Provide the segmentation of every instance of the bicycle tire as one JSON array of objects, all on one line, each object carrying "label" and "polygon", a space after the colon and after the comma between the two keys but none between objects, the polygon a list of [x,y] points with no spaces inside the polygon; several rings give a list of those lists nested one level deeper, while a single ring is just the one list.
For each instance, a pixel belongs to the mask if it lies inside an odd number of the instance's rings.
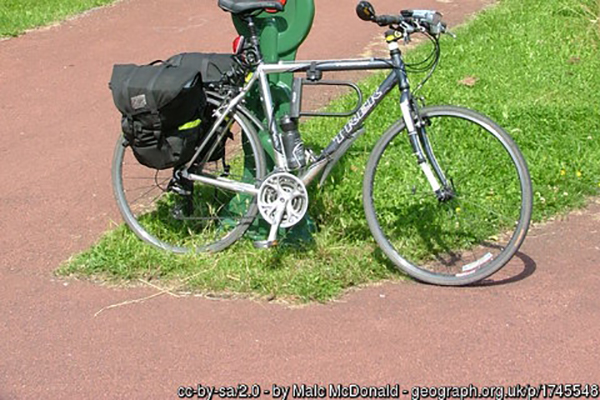
[{"label": "bicycle tire", "polygon": [[[137,237],[157,248],[180,254],[192,252],[215,252],[223,250],[239,240],[251,225],[258,213],[256,196],[236,194],[194,182],[193,211],[190,216],[180,217],[175,209],[184,198],[165,189],[173,174],[173,170],[155,171],[138,164],[133,155],[131,148],[124,146],[124,140],[121,136],[117,141],[112,164],[112,174],[113,190],[119,210],[125,222]],[[227,150],[229,167],[237,171],[232,179],[257,184],[266,175],[266,160],[260,140],[251,122],[240,113],[233,113],[235,141],[227,141]],[[210,174],[219,176],[219,162],[205,164],[204,169],[210,168]],[[125,167],[134,172],[135,176],[124,176]],[[219,99],[209,98],[209,102],[216,106],[220,104]],[[134,186],[136,181],[145,186],[138,186]],[[218,208],[210,202],[219,202]],[[128,179],[133,182],[126,188]],[[169,212],[164,211],[166,207],[170,207]],[[133,195],[137,191],[142,196]],[[232,149],[235,154],[232,159]]]},{"label": "bicycle tire", "polygon": [[448,202],[439,201],[418,165],[406,136],[399,134],[406,131],[403,120],[398,121],[379,139],[370,156],[364,177],[363,198],[366,217],[372,234],[380,248],[398,269],[420,281],[437,285],[454,286],[468,285],[486,278],[498,271],[516,254],[526,236],[532,214],[532,187],[527,165],[516,143],[499,125],[481,114],[468,109],[451,106],[424,107],[420,112],[421,117],[428,122],[427,133],[436,159],[442,170],[455,189],[456,197]]}]

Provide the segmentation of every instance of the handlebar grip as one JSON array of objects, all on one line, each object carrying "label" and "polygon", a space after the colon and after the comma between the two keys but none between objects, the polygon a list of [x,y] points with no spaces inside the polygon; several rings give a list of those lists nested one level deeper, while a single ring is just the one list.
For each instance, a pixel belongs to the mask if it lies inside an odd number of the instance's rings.
[{"label": "handlebar grip", "polygon": [[394,24],[398,24],[403,21],[403,18],[399,16],[383,15],[376,17],[376,18],[375,22],[381,26],[391,25]]},{"label": "handlebar grip", "polygon": [[387,15],[375,16],[374,11],[368,2],[362,1],[357,9],[360,19],[369,20],[374,22],[381,26],[403,25],[401,30],[407,34],[411,34],[417,31],[427,32],[433,36],[437,36],[447,32],[446,24],[442,20],[442,14],[434,10],[402,10],[399,15]]}]

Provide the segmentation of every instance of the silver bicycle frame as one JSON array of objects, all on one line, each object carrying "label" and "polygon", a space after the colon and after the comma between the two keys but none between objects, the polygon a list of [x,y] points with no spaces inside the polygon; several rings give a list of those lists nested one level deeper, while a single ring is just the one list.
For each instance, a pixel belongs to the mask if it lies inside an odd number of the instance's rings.
[{"label": "silver bicycle frame", "polygon": [[[372,70],[393,70],[376,91],[370,96],[319,156],[315,162],[302,171],[300,178],[306,185],[310,184],[328,165],[332,164],[324,175],[325,178],[334,165],[364,131],[359,129],[371,113],[394,87],[399,86],[401,93],[400,105],[405,123],[412,138],[416,135],[415,123],[410,112],[410,95],[408,81],[402,60],[399,54],[391,59],[361,59],[281,62],[273,64],[260,63],[255,72],[248,75],[246,84],[237,96],[232,99],[224,108],[216,111],[216,121],[194,156],[182,173],[184,177],[223,189],[256,195],[258,190],[253,184],[246,184],[223,178],[216,178],[191,174],[187,172],[211,140],[225,120],[241,103],[252,88],[258,83],[262,104],[274,150],[276,167],[283,171],[287,170],[287,163],[281,140],[281,133],[275,119],[275,108],[268,78],[270,74],[306,72],[313,69],[322,72],[337,71]],[[434,191],[439,189],[440,185],[426,162],[420,163]],[[423,153],[419,141],[412,141],[416,152],[422,157]],[[397,43],[391,43],[390,50],[397,49]],[[219,137],[216,143],[223,139]]]},{"label": "silver bicycle frame", "polygon": [[[216,120],[192,159],[185,165],[188,170],[212,140],[218,129],[224,122],[226,117],[232,113],[241,103],[252,88],[258,83],[264,113],[267,118],[267,127],[273,144],[276,167],[281,170],[286,170],[286,158],[281,145],[281,133],[278,125],[274,119],[274,104],[268,78],[270,74],[307,72],[312,67],[324,72],[329,71],[373,70],[392,69],[394,66],[391,60],[371,59],[336,60],[280,62],[275,64],[260,63],[255,72],[248,75],[247,82],[238,95],[228,102],[225,108],[217,110]],[[393,87],[395,83],[388,78],[377,92],[366,101],[355,116],[351,118],[347,125],[334,139],[332,143],[342,144],[344,138],[349,137],[382,99]],[[255,194],[253,190],[238,183],[221,178],[217,179],[184,173],[188,178],[225,189]],[[302,178],[308,184],[327,165],[325,157],[319,157],[318,161],[309,167]],[[386,89],[383,93],[381,89]]]}]

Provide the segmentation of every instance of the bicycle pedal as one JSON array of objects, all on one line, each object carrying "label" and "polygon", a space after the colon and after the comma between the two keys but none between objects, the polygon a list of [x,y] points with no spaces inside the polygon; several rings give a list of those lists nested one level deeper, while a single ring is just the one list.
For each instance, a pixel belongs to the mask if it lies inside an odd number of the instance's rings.
[{"label": "bicycle pedal", "polygon": [[171,217],[176,220],[180,220],[180,221],[185,219],[186,215],[184,207],[181,205],[176,205],[178,206],[174,206],[171,210]]},{"label": "bicycle pedal", "polygon": [[267,249],[278,246],[279,244],[279,242],[277,240],[273,241],[265,240],[263,241],[255,241],[253,244],[255,248],[260,249]]},{"label": "bicycle pedal", "polygon": [[187,199],[183,204],[178,204],[173,206],[171,210],[171,217],[176,220],[183,221],[192,219],[189,217],[193,215],[193,205],[191,199]]}]

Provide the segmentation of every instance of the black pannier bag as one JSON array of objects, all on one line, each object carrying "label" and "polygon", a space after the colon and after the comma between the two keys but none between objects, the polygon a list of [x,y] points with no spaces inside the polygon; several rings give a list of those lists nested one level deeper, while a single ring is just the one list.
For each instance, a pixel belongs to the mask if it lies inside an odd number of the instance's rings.
[{"label": "black pannier bag", "polygon": [[202,74],[204,85],[208,88],[212,87],[237,76],[236,69],[236,63],[233,55],[229,54],[213,53],[183,53],[171,57],[166,61],[174,63],[183,67],[195,69]]},{"label": "black pannier bag", "polygon": [[188,68],[169,62],[156,62],[150,65],[140,66],[131,64],[114,66],[110,85],[113,95],[114,103],[123,116],[122,123],[123,133],[127,141],[132,148],[135,156],[140,163],[148,167],[161,170],[180,166],[189,161],[193,156],[204,126],[203,121],[207,112],[207,103],[201,74],[194,68]]},{"label": "black pannier bag", "polygon": [[[216,53],[195,53],[183,53],[172,56],[166,62],[186,68],[198,71],[201,75],[205,89],[217,91],[220,84],[227,83],[238,86],[240,74],[237,70],[237,64],[232,54]],[[222,128],[219,128],[216,133],[216,137],[222,137],[222,140],[211,155],[208,161],[217,161],[225,158],[225,147],[227,139],[233,139],[233,135],[230,131],[223,134]],[[207,133],[215,121],[214,113],[216,108],[214,105],[208,103],[202,124],[202,130]],[[204,159],[206,153],[211,147],[213,143],[209,143],[203,150],[199,157],[199,161]]]}]

